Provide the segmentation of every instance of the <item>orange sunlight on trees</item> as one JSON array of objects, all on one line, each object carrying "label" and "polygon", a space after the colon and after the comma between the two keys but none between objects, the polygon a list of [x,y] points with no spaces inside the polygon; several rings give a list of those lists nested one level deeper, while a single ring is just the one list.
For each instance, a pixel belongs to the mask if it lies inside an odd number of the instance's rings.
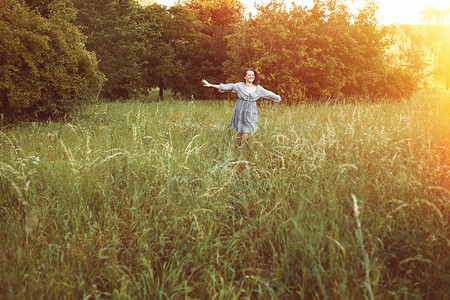
[{"label": "orange sunlight on trees", "polygon": [[[23,108],[42,105],[44,97],[39,93],[52,91],[44,86],[52,82],[47,76],[80,75],[78,80],[58,79],[58,84],[67,80],[61,99],[80,96],[89,79],[103,73],[107,79],[102,88],[96,88],[95,96],[110,99],[129,99],[157,86],[162,100],[164,89],[187,98],[206,99],[228,97],[203,88],[199,81],[204,77],[213,82],[241,81],[240,74],[243,68],[253,67],[260,72],[262,85],[277,92],[289,103],[308,101],[354,101],[350,99],[399,99],[411,97],[416,88],[450,88],[450,39],[449,10],[435,6],[422,11],[422,24],[398,24],[386,26],[380,18],[391,4],[385,1],[341,0],[306,0],[302,1],[276,0],[255,1],[256,11],[249,15],[250,2],[242,0],[182,0],[168,7],[162,4],[169,1],[145,0],[123,0],[119,1],[101,0],[36,0],[16,1],[8,0],[8,6],[0,6],[5,15],[0,33],[5,37],[4,57],[0,64],[6,71],[0,74],[0,108],[6,109],[12,105],[10,100],[17,94],[14,105]],[[424,7],[425,3],[398,1],[390,11],[407,15]],[[55,51],[54,56],[60,58],[67,54],[71,59],[49,59],[53,63],[61,63],[60,67],[50,68],[37,57],[41,50],[50,55],[49,47]],[[32,89],[23,96],[21,87],[32,79],[35,74],[39,74],[32,83],[44,88]],[[23,73],[27,80],[11,81],[13,69]],[[81,68],[75,63],[75,59],[92,62],[87,68]],[[9,17],[20,10],[29,17]],[[48,34],[38,22],[55,29]],[[30,28],[36,39],[28,39],[27,30],[22,28]],[[8,36],[19,38],[19,43],[8,43]],[[71,47],[58,47],[60,39]],[[17,58],[26,53],[31,56],[24,57],[25,64]],[[433,0],[425,4],[433,5],[441,2]],[[80,87],[74,88],[74,82],[80,82]],[[70,72],[60,72],[64,66]],[[55,41],[46,45],[47,38]],[[19,50],[19,46],[32,51]],[[80,74],[87,70],[93,73]]]},{"label": "orange sunlight on trees", "polygon": [[427,41],[430,46],[431,51],[436,55],[436,63],[435,67],[437,75],[443,78],[446,90],[448,90],[450,86],[450,14],[450,8],[440,10],[432,7],[423,11],[423,18],[427,25]]}]

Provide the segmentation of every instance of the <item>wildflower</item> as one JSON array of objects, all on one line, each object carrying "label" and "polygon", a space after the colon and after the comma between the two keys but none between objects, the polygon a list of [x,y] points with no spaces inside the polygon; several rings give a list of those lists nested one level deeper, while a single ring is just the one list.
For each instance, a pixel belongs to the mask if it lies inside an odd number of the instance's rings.
[{"label": "wildflower", "polygon": [[40,161],[40,158],[38,157],[32,156],[29,158],[33,158],[33,162],[31,162],[35,165],[38,165]]}]

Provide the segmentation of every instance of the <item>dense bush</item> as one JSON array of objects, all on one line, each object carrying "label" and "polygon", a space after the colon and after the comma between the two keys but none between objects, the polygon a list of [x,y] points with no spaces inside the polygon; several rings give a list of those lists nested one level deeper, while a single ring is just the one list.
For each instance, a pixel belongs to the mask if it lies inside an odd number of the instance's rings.
[{"label": "dense bush", "polygon": [[422,64],[403,63],[398,58],[394,64],[388,47],[394,40],[385,27],[378,25],[375,15],[376,6],[371,3],[354,15],[342,2],[327,0],[316,0],[311,8],[297,6],[287,7],[284,2],[274,0],[258,7],[258,13],[245,19],[242,3],[237,0],[187,1],[169,8],[155,4],[143,7],[137,0],[110,1],[106,0],[30,0],[15,2],[7,0],[1,10],[0,38],[5,41],[0,50],[0,108],[8,114],[26,112],[46,114],[64,112],[64,107],[73,107],[74,102],[91,87],[100,92],[101,78],[95,57],[99,59],[98,67],[107,80],[101,91],[101,96],[110,99],[128,99],[155,87],[159,87],[161,99],[164,90],[169,89],[185,97],[208,98],[220,95],[200,85],[202,77],[214,82],[240,81],[242,69],[252,66],[259,70],[263,85],[280,94],[287,102],[295,103],[310,99],[341,99],[349,96],[402,98],[410,96],[417,84]]},{"label": "dense bush", "polygon": [[74,11],[60,1],[51,2],[48,6],[48,17],[42,16],[39,11],[31,8],[21,1],[5,0],[0,9],[0,38],[2,42],[0,49],[0,110],[7,117],[16,118],[20,115],[33,115],[41,117],[53,116],[64,113],[75,105],[83,95],[98,88],[104,79],[97,69],[97,62],[94,54],[84,48],[85,37],[72,25],[67,21],[74,17]]},{"label": "dense bush", "polygon": [[214,82],[226,81],[229,77],[222,65],[227,61],[232,59],[228,52],[230,47],[229,43],[228,36],[238,29],[244,20],[244,7],[241,1],[237,0],[212,0],[208,1],[198,0],[190,0],[186,2],[186,13],[194,17],[194,21],[188,27],[184,27],[184,32],[191,32],[191,40],[187,41],[190,49],[190,53],[185,53],[181,58],[182,65],[184,70],[183,79],[186,84],[174,86],[174,90],[185,96],[191,96],[202,98],[207,98],[220,97],[219,93],[214,93],[210,94],[208,89],[204,89],[200,82],[201,78],[208,78],[209,81]]},{"label": "dense bush", "polygon": [[111,99],[131,97],[152,87],[158,87],[162,93],[167,88],[185,97],[211,98],[219,95],[201,87],[200,80],[206,78],[212,82],[241,81],[240,75],[244,68],[252,66],[260,71],[264,86],[281,94],[284,99],[293,103],[309,99],[339,99],[350,96],[392,97],[399,98],[410,96],[416,85],[412,69],[403,65],[395,65],[388,59],[386,51],[392,40],[386,27],[378,25],[375,14],[377,7],[372,2],[355,14],[343,2],[328,0],[316,0],[311,8],[294,5],[288,8],[283,1],[271,1],[266,5],[259,6],[257,15],[245,19],[242,2],[235,0],[217,0],[209,1],[189,0],[168,9],[160,5],[140,6],[136,0],[113,1],[99,0],[90,1],[72,0],[79,11],[77,21],[88,38],[87,48],[96,52],[100,60],[99,67],[108,79],[103,90],[103,96]]},{"label": "dense bush", "polygon": [[214,82],[224,78],[223,62],[228,59],[227,51],[228,47],[226,36],[232,33],[235,25],[243,19],[243,5],[237,0],[223,0],[205,1],[191,0],[179,5],[172,6],[169,10],[166,6],[154,4],[142,7],[136,0],[113,1],[105,0],[86,1],[82,0],[71,0],[79,11],[76,22],[88,37],[87,48],[96,53],[100,61],[99,67],[108,79],[102,91],[103,96],[110,99],[129,98],[152,87],[158,87],[161,92],[166,89],[170,89],[184,96],[206,97],[205,90],[199,82],[205,76]]},{"label": "dense bush", "polygon": [[136,95],[137,90],[141,88],[142,70],[145,62],[142,58],[142,54],[149,49],[147,46],[151,41],[146,39],[146,31],[150,30],[142,23],[141,6],[134,0],[115,1],[105,0],[86,1],[82,0],[73,0],[74,7],[78,10],[77,17],[75,22],[81,29],[88,38],[86,45],[87,49],[96,53],[99,60],[99,68],[105,75],[107,80],[102,90],[102,96],[110,99],[129,98]]},{"label": "dense bush", "polygon": [[[309,9],[301,6],[294,6],[289,9],[281,1],[272,1],[266,6],[260,6],[258,14],[253,18],[244,22],[237,32],[229,37],[231,59],[226,62],[226,68],[230,76],[249,65],[253,65],[261,72],[264,83],[271,89],[275,90],[290,102],[298,102],[306,99],[319,99],[340,98],[346,96],[406,97],[410,96],[415,84],[410,72],[403,70],[399,73],[389,70],[394,67],[387,65],[385,51],[390,41],[386,39],[387,29],[378,25],[375,16],[376,6],[370,3],[356,14],[352,14],[348,7],[335,1],[315,1],[313,7]],[[234,80],[241,80],[235,76]]]}]

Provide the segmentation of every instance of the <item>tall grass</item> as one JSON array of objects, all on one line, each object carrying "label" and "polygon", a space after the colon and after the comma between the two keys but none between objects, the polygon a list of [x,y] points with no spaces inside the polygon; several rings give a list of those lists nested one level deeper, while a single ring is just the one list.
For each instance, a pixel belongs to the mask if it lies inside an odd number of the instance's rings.
[{"label": "tall grass", "polygon": [[398,103],[331,105],[301,105],[296,107],[262,104],[259,108],[260,130],[251,137],[249,148],[239,148],[233,131],[227,127],[233,108],[233,102],[191,101],[100,103],[83,107],[78,117],[67,123],[35,123],[1,128],[0,133],[0,297],[14,299],[40,298],[235,299],[368,299],[444,299],[449,297],[449,198],[450,100],[448,94],[418,95],[411,100]]}]

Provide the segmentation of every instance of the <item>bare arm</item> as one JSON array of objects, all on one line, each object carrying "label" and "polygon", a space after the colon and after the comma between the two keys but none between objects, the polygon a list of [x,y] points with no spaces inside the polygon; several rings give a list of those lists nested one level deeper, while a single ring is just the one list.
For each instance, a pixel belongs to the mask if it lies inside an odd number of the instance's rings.
[{"label": "bare arm", "polygon": [[211,84],[205,80],[203,79],[202,81],[205,87],[212,87],[218,89],[220,93],[228,92],[232,92],[237,93],[236,88],[236,84],[231,83],[227,84],[222,84],[222,83],[218,85]]},{"label": "bare arm", "polygon": [[221,87],[218,85],[211,84],[204,79],[203,78],[202,83],[203,83],[205,87],[212,87],[218,89]]}]

